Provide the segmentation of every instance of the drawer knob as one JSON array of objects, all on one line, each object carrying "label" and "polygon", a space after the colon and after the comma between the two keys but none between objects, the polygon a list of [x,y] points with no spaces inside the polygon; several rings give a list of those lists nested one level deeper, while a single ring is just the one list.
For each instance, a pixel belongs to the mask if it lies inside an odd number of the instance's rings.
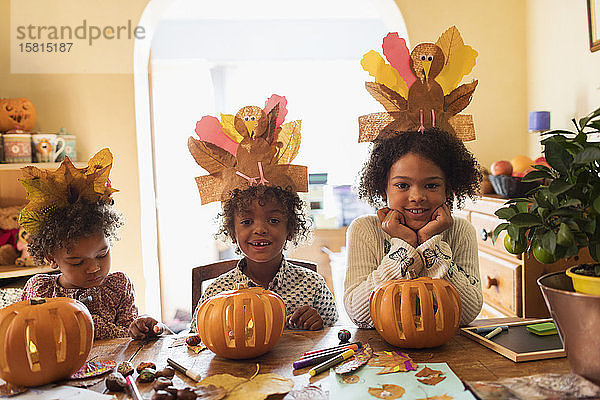
[{"label": "drawer knob", "polygon": [[489,289],[493,286],[498,286],[498,280],[495,278],[491,277],[488,275],[486,275],[486,288]]},{"label": "drawer knob", "polygon": [[481,240],[486,241],[490,235],[485,229],[486,228],[482,228],[480,231],[480,234]]}]

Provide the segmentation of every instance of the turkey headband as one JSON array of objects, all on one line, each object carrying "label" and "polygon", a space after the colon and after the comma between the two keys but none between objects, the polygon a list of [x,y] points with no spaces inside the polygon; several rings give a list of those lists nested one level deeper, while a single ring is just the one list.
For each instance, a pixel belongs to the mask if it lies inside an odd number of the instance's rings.
[{"label": "turkey headband", "polygon": [[119,190],[110,187],[109,176],[113,161],[113,156],[109,149],[105,148],[100,151],[89,160],[87,168],[76,168],[67,156],[55,171],[43,170],[33,166],[27,166],[21,169],[24,178],[20,180],[26,191],[29,202],[22,210],[19,217],[19,223],[27,233],[34,234],[38,231],[48,213],[54,210],[67,207],[78,202],[95,203],[101,201],[107,203],[112,203],[111,194]]},{"label": "turkey headband", "polygon": [[285,96],[272,95],[265,103],[264,109],[257,106],[246,106],[240,109],[236,115],[221,114],[221,121],[212,116],[204,116],[197,122],[195,131],[199,138],[189,137],[188,148],[197,163],[210,174],[195,178],[201,197],[201,204],[206,204],[211,202],[229,200],[234,189],[243,190],[251,186],[260,185],[278,186],[293,192],[308,192],[308,176],[306,166],[294,165],[290,164],[299,151],[301,138],[300,131],[302,122],[298,120],[283,124],[287,112]]},{"label": "turkey headband", "polygon": [[396,33],[389,33],[383,40],[383,53],[389,65],[377,51],[372,50],[365,54],[361,61],[362,68],[375,78],[375,82],[366,82],[365,85],[368,92],[383,105],[387,112],[370,114],[359,117],[359,142],[365,142],[388,138],[396,134],[408,131],[423,131],[428,128],[435,127],[454,134],[463,141],[475,140],[475,133],[472,116],[458,113],[468,106],[478,82],[474,80],[470,83],[459,85],[463,77],[472,71],[478,53],[469,46],[465,45],[457,28],[453,26],[444,32],[435,43],[420,43],[409,53],[405,40]]}]

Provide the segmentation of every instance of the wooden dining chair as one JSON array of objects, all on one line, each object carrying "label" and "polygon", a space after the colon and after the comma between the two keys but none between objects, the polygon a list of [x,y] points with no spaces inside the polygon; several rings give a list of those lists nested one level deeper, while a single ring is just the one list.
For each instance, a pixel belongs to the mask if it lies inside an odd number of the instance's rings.
[{"label": "wooden dining chair", "polygon": [[[198,302],[202,295],[202,283],[207,280],[215,278],[229,271],[235,267],[239,261],[239,259],[229,259],[227,260],[223,260],[208,264],[193,268],[192,271],[192,316]],[[317,264],[313,262],[294,259],[286,259],[288,263],[304,267],[316,272],[317,270]]]}]

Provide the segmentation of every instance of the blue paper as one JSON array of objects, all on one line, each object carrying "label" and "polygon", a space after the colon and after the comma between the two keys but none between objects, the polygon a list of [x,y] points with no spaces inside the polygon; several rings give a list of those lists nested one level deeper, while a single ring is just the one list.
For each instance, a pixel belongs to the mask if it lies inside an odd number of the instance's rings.
[{"label": "blue paper", "polygon": [[[463,384],[446,363],[418,363],[417,371],[400,372],[387,374],[376,375],[383,368],[365,366],[354,373],[349,373],[356,375],[360,378],[359,382],[353,384],[343,383],[343,375],[338,375],[332,369],[329,375],[330,395],[331,399],[357,400],[374,399],[368,392],[368,387],[379,387],[383,384],[392,384],[402,386],[406,391],[401,399],[423,399],[428,397],[445,395],[451,396],[456,400],[476,400],[472,393],[465,389]],[[416,379],[427,379],[414,376],[425,367],[441,371],[446,378],[435,385],[429,385],[421,383]]]}]

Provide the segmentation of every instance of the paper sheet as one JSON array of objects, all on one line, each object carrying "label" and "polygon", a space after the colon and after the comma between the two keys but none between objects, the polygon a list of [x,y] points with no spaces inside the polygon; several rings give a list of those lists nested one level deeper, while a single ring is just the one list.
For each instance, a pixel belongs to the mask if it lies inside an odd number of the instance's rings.
[{"label": "paper sheet", "polygon": [[0,396],[0,398],[8,398],[16,400],[106,400],[113,399],[114,396],[99,393],[86,389],[69,386],[60,386],[46,385],[38,387],[31,388],[26,392],[12,397]]},{"label": "paper sheet", "polygon": [[[456,400],[475,400],[475,398],[469,391],[465,389],[463,384],[446,363],[419,363],[416,371],[403,372],[381,375],[376,374],[382,368],[365,366],[354,374],[358,376],[359,380],[357,383],[349,384],[343,382],[343,376],[336,374],[331,370],[328,378],[330,386],[330,399],[356,400],[375,399],[375,397],[368,395],[368,387],[381,387],[381,384],[393,384],[402,386],[406,391],[402,397],[406,399],[419,399],[436,396],[441,396],[446,394]],[[415,375],[418,371],[422,370],[425,366],[435,370],[441,370],[446,377],[443,381],[433,386],[420,383]]]}]

